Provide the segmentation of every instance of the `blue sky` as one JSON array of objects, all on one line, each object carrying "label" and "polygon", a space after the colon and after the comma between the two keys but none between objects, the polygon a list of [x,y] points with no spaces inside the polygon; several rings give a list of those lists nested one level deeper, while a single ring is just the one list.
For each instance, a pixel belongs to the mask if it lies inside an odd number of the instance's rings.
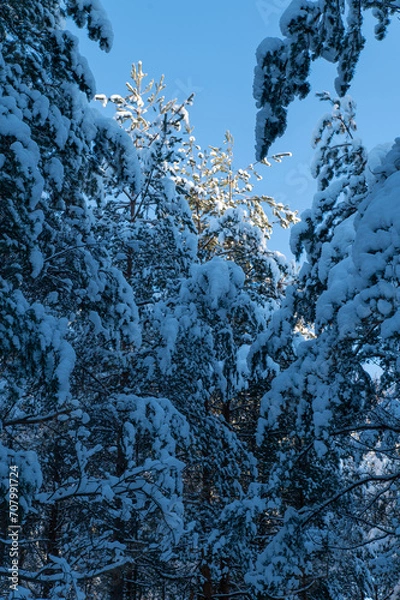
[{"label": "blue sky", "polygon": [[[191,111],[191,123],[195,128],[194,135],[202,146],[222,144],[225,131],[229,129],[235,138],[235,154],[237,166],[244,167],[254,160],[254,131],[256,108],[251,94],[256,48],[264,37],[279,35],[279,16],[290,0],[204,0],[190,3],[183,0],[116,0],[101,0],[114,29],[114,45],[109,55],[101,51],[81,34],[81,50],[88,60],[96,79],[98,93],[124,93],[132,62],[142,61],[145,72],[157,79],[164,73],[166,80],[166,97],[185,99],[193,90],[197,95]],[[398,67],[400,23],[395,18],[383,43],[373,40],[373,19],[367,21],[367,45],[362,55],[350,93],[358,104],[357,121],[359,134],[369,149],[379,144],[390,142],[400,133],[399,120],[400,90]],[[264,179],[259,190],[301,211],[311,204],[315,186],[308,169],[313,156],[310,140],[313,128],[327,109],[312,94],[305,100],[296,102],[290,109],[287,133],[272,147],[272,152],[291,151],[294,155],[280,164],[263,170]],[[333,93],[334,68],[323,60],[314,64],[312,79],[313,92],[327,90]],[[278,234],[271,245],[287,254],[287,235]]]}]

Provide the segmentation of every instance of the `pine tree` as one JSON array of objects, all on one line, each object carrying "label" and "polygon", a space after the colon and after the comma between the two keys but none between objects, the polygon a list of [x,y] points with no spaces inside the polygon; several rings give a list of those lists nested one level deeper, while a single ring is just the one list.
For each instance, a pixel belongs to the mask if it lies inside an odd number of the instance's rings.
[{"label": "pine tree", "polygon": [[[267,204],[284,227],[296,218],[293,213],[267,196],[256,197],[250,177],[261,178],[252,165],[249,170],[235,170],[233,166],[233,138],[227,133],[227,149],[215,148],[203,152],[196,144],[187,117],[188,102],[165,101],[163,81],[147,83],[140,63],[132,68],[132,83],[127,84],[127,96],[96,97],[105,104],[110,101],[116,105],[116,119],[130,135],[138,153],[144,176],[142,191],[132,198],[127,194],[108,203],[105,210],[115,244],[115,257],[133,287],[138,301],[143,340],[136,362],[135,381],[140,392],[167,396],[189,424],[191,437],[190,447],[182,448],[182,457],[186,465],[184,480],[184,507],[189,530],[166,562],[154,563],[153,585],[168,597],[180,595],[186,587],[197,597],[229,596],[232,590],[245,589],[244,576],[255,555],[252,540],[263,504],[258,496],[253,448],[259,397],[252,398],[250,392],[253,377],[245,361],[251,340],[263,330],[280,300],[289,269],[279,254],[268,251],[267,242],[272,226],[264,211]],[[141,579],[148,577],[143,569]]]},{"label": "pine tree", "polygon": [[[87,25],[90,36],[106,49],[110,46],[110,27],[97,2],[68,2],[66,6],[50,1],[6,3],[1,35],[1,198],[3,207],[1,225],[1,419],[2,491],[8,496],[8,466],[19,467],[19,516],[21,528],[19,566],[19,592],[27,597],[53,598],[122,597],[126,590],[112,584],[116,573],[135,564],[139,547],[160,554],[179,537],[182,523],[181,490],[182,463],[176,459],[177,444],[185,444],[188,430],[184,420],[167,399],[136,396],[132,362],[141,341],[139,317],[131,286],[118,266],[104,228],[95,219],[105,197],[139,193],[141,176],[137,155],[129,137],[112,121],[101,117],[87,105],[94,92],[93,78],[78,50],[77,40],[63,25],[65,17],[70,14],[79,26]],[[8,576],[7,501],[2,505],[2,575]],[[121,523],[131,520],[137,524],[134,537],[120,538]],[[135,453],[138,438],[147,440]],[[154,523],[149,537],[147,518]],[[5,595],[9,590],[8,581],[1,588]]]},{"label": "pine tree", "polygon": [[[394,314],[391,302],[396,288],[394,245],[382,231],[394,231],[398,226],[395,204],[391,196],[397,175],[393,167],[399,154],[396,145],[383,162],[382,172],[369,173],[366,151],[354,136],[354,103],[347,98],[333,101],[323,94],[333,105],[333,112],[322,119],[315,136],[317,152],[314,170],[319,188],[312,208],[302,215],[302,221],[293,230],[292,247],[299,254],[305,249],[306,255],[296,286],[288,291],[287,300],[264,339],[266,350],[286,367],[272,382],[271,391],[263,398],[260,442],[270,460],[269,490],[272,513],[267,546],[260,556],[253,582],[262,593],[288,598],[350,598],[374,594],[384,598],[393,589],[398,579],[398,568],[394,554],[395,524],[389,524],[388,517],[393,500],[390,490],[397,478],[395,440],[396,391],[394,357],[398,355],[398,339],[392,328]],[[311,327],[307,342],[295,343],[298,323]],[[380,366],[374,379],[368,370],[371,364]],[[386,571],[377,567],[380,559],[390,566]]]},{"label": "pine tree", "polygon": [[[389,518],[396,504],[397,474],[397,372],[398,340],[394,330],[398,287],[395,251],[398,221],[393,191],[397,176],[398,144],[382,159],[379,168],[370,168],[365,150],[355,138],[353,103],[344,97],[333,101],[324,93],[322,97],[332,102],[334,112],[322,120],[316,134],[317,155],[313,170],[319,184],[312,208],[302,215],[302,222],[293,230],[292,249],[299,256],[304,250],[307,254],[296,284],[288,289],[283,309],[274,316],[271,327],[260,337],[253,354],[261,353],[272,357],[282,367],[263,401],[259,441],[269,457],[271,518],[264,551],[260,555],[257,569],[248,577],[262,596],[305,598],[392,597],[399,578],[395,549],[397,520]],[[308,79],[311,61],[321,57],[339,65],[335,89],[342,97],[349,87],[364,41],[362,31],[364,10],[371,7],[378,22],[375,31],[378,40],[383,38],[391,16],[400,10],[396,2],[292,2],[281,18],[282,40],[267,38],[258,48],[254,92],[258,105],[257,138],[258,158],[262,158],[274,140],[285,131],[288,104],[296,97],[305,97],[309,91]]]},{"label": "pine tree", "polygon": [[363,25],[364,12],[370,8],[377,21],[375,28],[375,37],[380,40],[384,38],[392,16],[400,10],[398,3],[384,0],[321,0],[293,0],[281,17],[280,26],[283,38],[266,38],[260,45],[257,51],[257,63],[254,82],[254,94],[259,110],[256,127],[257,149],[257,156],[260,160],[266,155],[271,144],[285,132],[287,121],[287,107],[296,97],[303,98],[311,91],[308,81],[312,61],[322,58],[337,65],[338,76],[335,82],[336,91],[341,97],[348,91],[361,52],[364,46]]}]

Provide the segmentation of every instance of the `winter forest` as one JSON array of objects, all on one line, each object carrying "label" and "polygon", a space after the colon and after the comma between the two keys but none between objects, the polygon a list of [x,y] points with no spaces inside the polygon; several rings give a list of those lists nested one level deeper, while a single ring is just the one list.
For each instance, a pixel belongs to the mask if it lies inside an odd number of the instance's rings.
[{"label": "winter forest", "polygon": [[[281,37],[260,39],[254,62],[256,157],[248,168],[237,168],[230,132],[220,146],[199,147],[189,120],[193,96],[177,103],[162,80],[152,79],[140,61],[133,64],[125,95],[96,93],[95,81],[70,24],[78,26],[107,53],[113,30],[99,0],[0,0],[0,490],[0,600],[395,600],[400,598],[400,288],[400,137],[371,159],[356,128],[355,103],[348,94],[365,41],[365,17],[373,15],[376,39],[382,39],[400,13],[400,0],[291,0],[280,19]],[[302,215],[270,196],[261,169],[287,158],[270,150],[272,143],[284,133],[293,100],[308,96],[313,61],[336,65],[335,93],[320,92],[322,114],[313,136],[315,157],[312,168],[317,190]],[[270,248],[272,231],[290,227],[293,260]]]}]

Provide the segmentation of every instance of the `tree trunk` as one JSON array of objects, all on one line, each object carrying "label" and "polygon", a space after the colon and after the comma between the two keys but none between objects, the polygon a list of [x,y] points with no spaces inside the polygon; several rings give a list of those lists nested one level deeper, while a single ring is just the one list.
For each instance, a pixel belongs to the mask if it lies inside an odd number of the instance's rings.
[{"label": "tree trunk", "polygon": [[198,600],[212,600],[213,596],[213,589],[210,569],[208,565],[203,565],[201,568],[201,573],[203,578],[202,587],[202,594],[198,594]]}]

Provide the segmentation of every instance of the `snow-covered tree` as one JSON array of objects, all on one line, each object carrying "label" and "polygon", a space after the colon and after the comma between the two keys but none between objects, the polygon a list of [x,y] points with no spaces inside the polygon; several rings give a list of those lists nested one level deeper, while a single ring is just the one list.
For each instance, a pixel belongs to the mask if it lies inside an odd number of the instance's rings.
[{"label": "snow-covered tree", "polygon": [[130,135],[138,154],[143,174],[143,186],[139,193],[131,196],[127,193],[106,203],[104,215],[111,228],[116,260],[129,279],[138,300],[143,342],[135,360],[135,382],[142,394],[164,394],[187,420],[190,426],[191,444],[181,452],[186,466],[184,478],[184,503],[188,532],[166,563],[153,563],[155,585],[174,598],[187,588],[200,597],[212,598],[216,594],[245,593],[244,575],[253,561],[257,519],[263,505],[258,495],[253,447],[260,395],[249,393],[255,377],[245,361],[250,343],[264,329],[282,296],[289,270],[282,256],[268,249],[267,244],[272,226],[263,208],[269,208],[284,227],[296,219],[292,212],[269,197],[255,195],[251,177],[262,179],[253,168],[235,170],[233,164],[233,138],[227,133],[226,149],[213,147],[203,152],[194,139],[187,117],[188,102],[165,101],[163,81],[147,83],[140,63],[132,68],[132,83],[127,85],[127,96],[96,97],[105,104],[110,101],[116,105],[116,119]]},{"label": "snow-covered tree", "polygon": [[[253,298],[261,302],[266,298],[271,298],[272,288],[279,288],[283,274],[287,268],[284,260],[279,261],[278,253],[268,250],[268,243],[273,227],[272,217],[282,227],[286,228],[296,221],[296,214],[287,207],[277,202],[272,197],[255,193],[255,183],[261,181],[262,177],[256,169],[256,165],[250,164],[246,169],[234,167],[234,139],[229,131],[225,136],[224,147],[214,147],[204,150],[197,144],[193,135],[182,145],[186,155],[184,165],[177,169],[176,185],[184,192],[192,212],[198,238],[199,259],[204,262],[215,256],[220,256],[239,265],[246,275],[245,286]],[[269,159],[278,162],[291,153],[279,153]],[[272,165],[267,159],[263,159],[260,167]],[[275,295],[280,296],[277,289]]]},{"label": "snow-covered tree", "polygon": [[390,2],[384,0],[293,0],[281,17],[280,26],[283,38],[266,38],[260,45],[257,51],[257,63],[254,82],[254,94],[259,110],[257,117],[256,133],[257,157],[261,158],[266,155],[271,144],[285,132],[287,120],[287,107],[296,97],[303,98],[311,91],[308,81],[312,61],[321,58],[337,65],[338,76],[335,82],[336,92],[341,96],[346,93],[350,85],[359,57],[364,45],[363,26],[364,13],[370,8],[377,21],[374,32],[378,40],[384,38],[388,26],[393,15],[400,11],[399,1]]},{"label": "snow-covered tree", "polygon": [[145,305],[158,298],[168,295],[170,286],[175,286],[188,270],[196,255],[196,238],[190,210],[183,196],[176,191],[171,175],[172,165],[180,160],[179,152],[181,139],[189,127],[187,109],[191,99],[181,104],[171,101],[167,102],[162,94],[165,88],[164,80],[147,82],[147,75],[143,71],[141,62],[132,66],[131,83],[127,83],[127,94],[124,98],[114,93],[109,99],[102,95],[95,97],[105,105],[110,102],[115,105],[117,122],[130,136],[140,162],[143,186],[133,194],[127,189],[113,200],[109,199],[103,210],[103,220],[108,220],[117,261],[135,291],[138,304]]},{"label": "snow-covered tree", "polygon": [[[102,117],[87,104],[95,92],[92,76],[78,50],[78,41],[65,27],[65,18],[71,16],[80,27],[86,25],[90,36],[107,50],[111,44],[111,28],[97,0],[59,2],[43,0],[3,3],[1,27],[0,124],[1,253],[1,349],[0,370],[1,392],[1,487],[4,499],[1,512],[2,594],[11,593],[8,583],[8,469],[11,464],[19,467],[20,526],[19,591],[24,597],[61,598],[123,597],[127,589],[115,582],[118,572],[131,569],[148,551],[160,555],[178,540],[182,527],[182,464],[177,458],[178,447],[188,441],[186,420],[165,398],[136,395],[132,363],[141,341],[139,317],[132,289],[115,257],[103,224],[97,222],[97,206],[102,206],[105,197],[138,194],[142,180],[136,151],[129,137],[112,120]],[[136,528],[121,536],[121,523],[134,522]],[[134,451],[140,438],[140,452]]]},{"label": "snow-covered tree", "polygon": [[248,578],[263,597],[311,599],[369,597],[384,598],[390,596],[399,580],[396,533],[397,519],[389,517],[396,510],[398,419],[398,372],[399,341],[395,323],[398,318],[397,238],[400,222],[395,198],[398,172],[398,142],[375,167],[355,134],[354,103],[348,98],[332,100],[324,93],[322,99],[330,101],[333,111],[321,120],[314,137],[317,152],[313,170],[319,186],[312,207],[303,213],[301,222],[293,228],[292,247],[298,256],[305,251],[306,255],[296,285],[289,289],[282,310],[275,315],[269,328],[257,344],[284,367],[272,382],[271,389],[263,399],[259,436],[260,447],[269,458],[269,504],[271,511],[266,547],[260,554],[256,568]]}]

